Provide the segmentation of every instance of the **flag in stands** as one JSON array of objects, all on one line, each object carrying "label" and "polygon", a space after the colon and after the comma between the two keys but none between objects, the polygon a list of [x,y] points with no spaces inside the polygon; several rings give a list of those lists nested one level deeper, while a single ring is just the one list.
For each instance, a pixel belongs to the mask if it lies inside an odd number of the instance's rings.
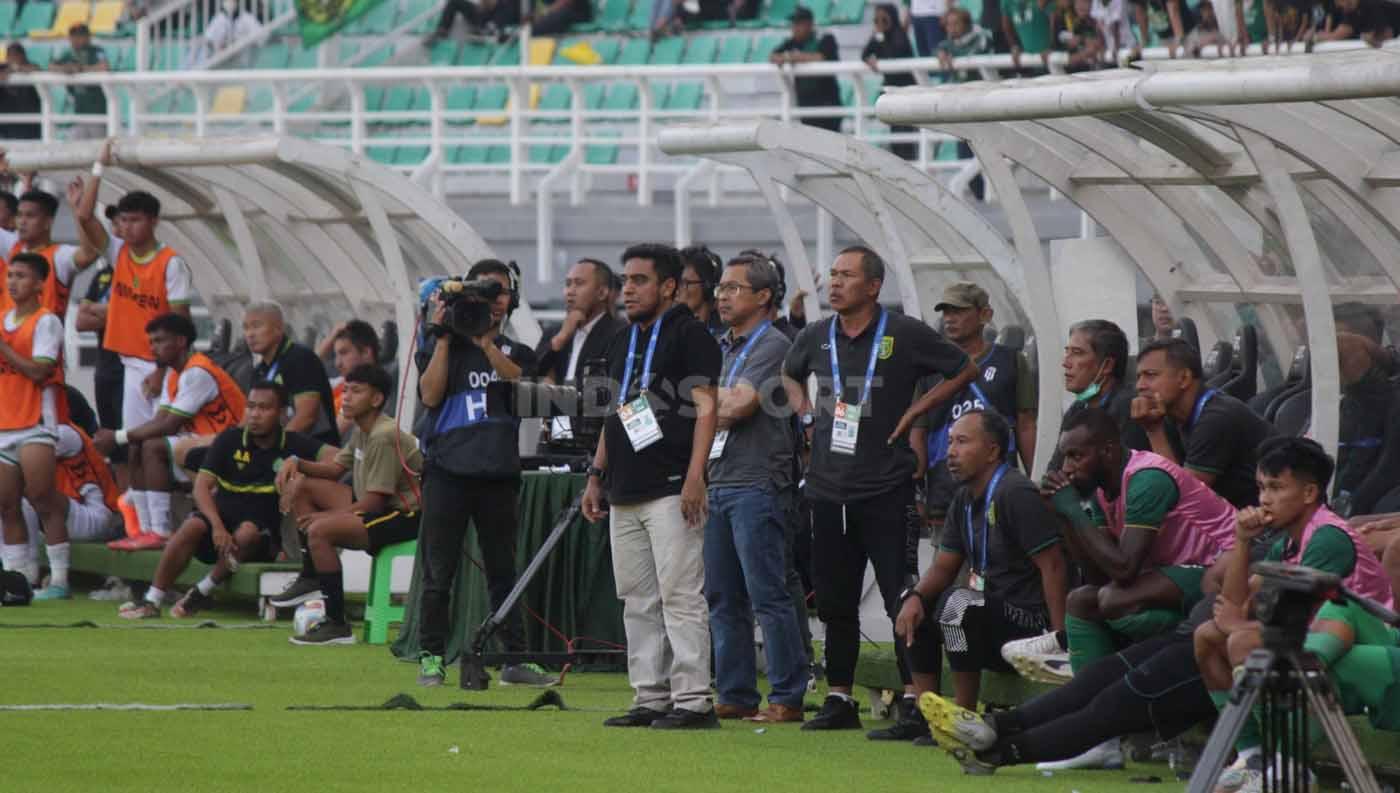
[{"label": "flag in stands", "polygon": [[296,0],[301,39],[304,47],[309,48],[316,46],[324,39],[339,31],[344,26],[366,13],[385,0]]}]

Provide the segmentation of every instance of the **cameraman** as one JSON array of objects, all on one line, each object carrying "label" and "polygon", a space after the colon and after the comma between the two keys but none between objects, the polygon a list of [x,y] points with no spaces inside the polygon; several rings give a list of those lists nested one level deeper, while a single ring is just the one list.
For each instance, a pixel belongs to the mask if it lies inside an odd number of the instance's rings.
[{"label": "cameraman", "polygon": [[[419,379],[420,398],[427,411],[417,427],[425,458],[420,535],[423,561],[420,640],[420,686],[438,686],[445,680],[444,659],[454,581],[461,561],[468,522],[475,524],[492,607],[497,609],[514,586],[520,468],[517,418],[487,415],[486,387],[492,381],[517,379],[532,372],[536,360],[531,348],[501,334],[502,324],[517,303],[516,277],[510,267],[495,259],[477,261],[468,273],[467,280],[496,281],[502,288],[490,303],[489,326],[480,336],[462,337],[447,326],[456,301],[482,302],[470,287],[449,299],[438,293],[428,335],[435,338],[432,354]],[[501,682],[540,685],[551,683],[552,678],[521,666],[511,665],[501,669]],[[500,634],[508,652],[524,651],[522,628],[517,615],[504,624]]]}]

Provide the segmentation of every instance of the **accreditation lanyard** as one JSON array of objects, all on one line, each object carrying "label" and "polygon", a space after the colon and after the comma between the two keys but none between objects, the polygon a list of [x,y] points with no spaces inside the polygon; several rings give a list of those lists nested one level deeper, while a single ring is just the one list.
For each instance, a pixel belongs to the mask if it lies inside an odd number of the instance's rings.
[{"label": "accreditation lanyard", "polygon": [[1187,429],[1193,428],[1199,419],[1206,405],[1217,393],[1215,389],[1207,389],[1198,397],[1188,424]]},{"label": "accreditation lanyard", "polygon": [[640,451],[661,439],[662,431],[647,398],[647,390],[650,383],[653,359],[662,328],[664,316],[658,317],[651,334],[644,357],[638,396],[628,403],[627,396],[630,385],[632,368],[635,361],[639,327],[634,324],[631,329],[619,401],[618,415],[635,452]]},{"label": "accreditation lanyard", "polygon": [[876,365],[887,323],[887,313],[882,306],[880,316],[873,339],[863,385],[858,403],[851,405],[844,402],[844,382],[841,375],[836,342],[836,328],[839,318],[834,316],[828,328],[828,343],[833,384],[837,399],[834,410],[831,444],[831,450],[838,454],[855,455],[861,414],[870,397]]},{"label": "accreditation lanyard", "polygon": [[[735,359],[724,381],[724,389],[732,388],[751,351],[761,336],[767,331],[771,324],[766,319],[751,335]],[[709,454],[708,459],[713,460],[719,459],[722,455],[728,438],[729,430],[725,429],[716,432]]]},{"label": "accreditation lanyard", "polygon": [[[983,591],[985,587],[985,576],[989,559],[990,529],[988,514],[991,509],[995,492],[1001,480],[1009,468],[1008,464],[1002,463],[996,470],[989,484],[984,498],[982,512],[982,528],[981,563],[970,571],[969,584],[976,591]],[[971,498],[965,508],[968,556],[973,556],[976,548]]]}]

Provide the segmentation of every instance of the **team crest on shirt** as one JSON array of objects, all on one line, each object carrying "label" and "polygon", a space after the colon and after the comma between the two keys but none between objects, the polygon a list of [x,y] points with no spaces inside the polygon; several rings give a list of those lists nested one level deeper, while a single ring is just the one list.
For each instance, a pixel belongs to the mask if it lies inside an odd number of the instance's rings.
[{"label": "team crest on shirt", "polygon": [[879,355],[879,359],[886,360],[892,356],[894,348],[894,340],[892,336],[886,335],[881,338],[881,343]]},{"label": "team crest on shirt", "polygon": [[996,366],[989,366],[984,371],[984,380],[989,383],[994,380],[997,370]]},{"label": "team crest on shirt", "polygon": [[251,454],[246,450],[237,450],[234,454],[234,459],[239,470],[242,470],[251,460]]}]

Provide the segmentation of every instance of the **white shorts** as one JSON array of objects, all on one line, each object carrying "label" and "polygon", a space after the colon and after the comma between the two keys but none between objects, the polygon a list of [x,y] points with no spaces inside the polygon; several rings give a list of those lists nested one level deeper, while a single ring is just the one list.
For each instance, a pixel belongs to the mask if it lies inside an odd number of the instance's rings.
[{"label": "white shorts", "polygon": [[167,450],[171,475],[174,482],[182,484],[188,484],[192,482],[188,471],[176,463],[175,454],[176,445],[185,438],[193,437],[196,433],[181,433],[174,436],[168,436],[164,438]]},{"label": "white shorts", "polygon": [[15,466],[19,465],[20,449],[24,446],[34,444],[55,447],[57,443],[57,434],[53,428],[42,424],[29,428],[16,430],[0,431],[0,464]]},{"label": "white shorts", "polygon": [[[65,523],[69,534],[69,542],[104,542],[118,538],[125,532],[118,522],[112,520],[113,513],[103,504],[92,504],[70,499]],[[35,551],[41,542],[40,533],[41,524],[38,514],[26,498],[22,503],[22,510],[27,526],[31,546]]]},{"label": "white shorts", "polygon": [[142,392],[142,381],[157,369],[155,362],[127,356],[121,356],[124,369],[122,412],[122,428],[131,429],[147,422],[154,418],[158,398],[147,399]]}]

